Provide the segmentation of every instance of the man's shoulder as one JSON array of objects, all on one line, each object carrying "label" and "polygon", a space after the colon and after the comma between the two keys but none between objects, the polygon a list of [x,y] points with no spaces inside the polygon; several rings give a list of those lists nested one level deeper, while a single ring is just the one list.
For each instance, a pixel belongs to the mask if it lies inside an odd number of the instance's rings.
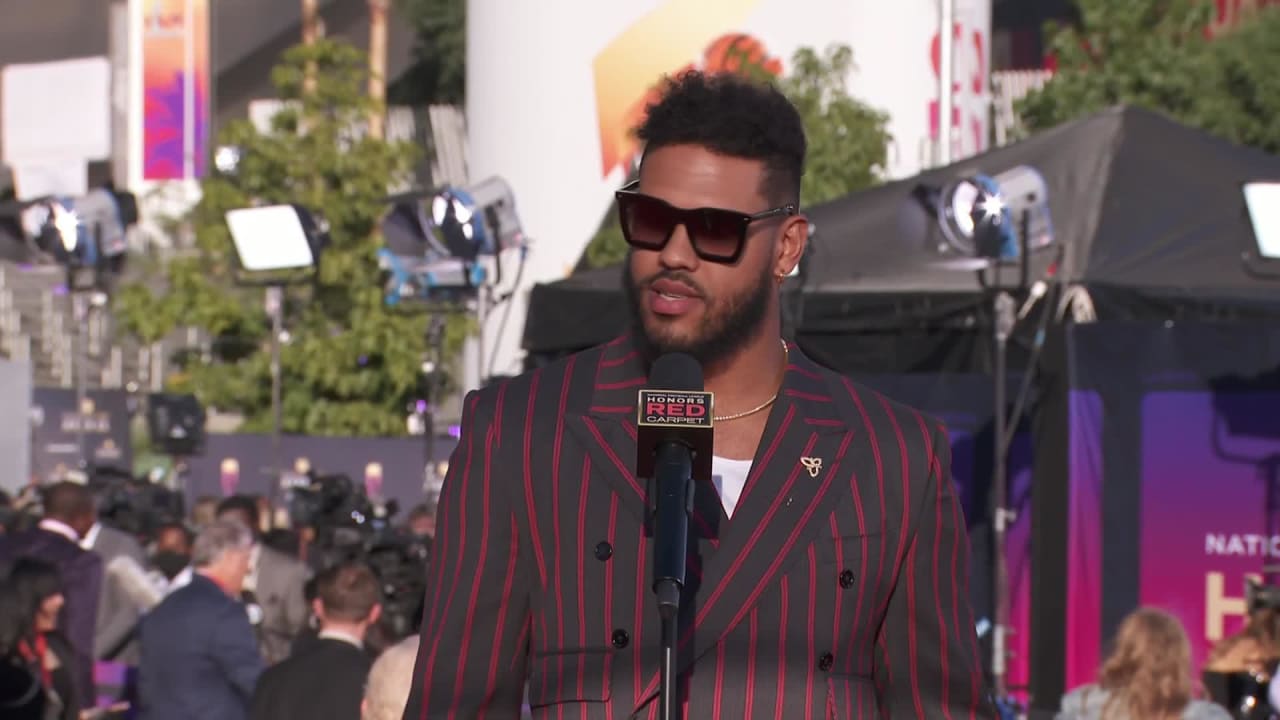
[{"label": "man's shoulder", "polygon": [[[584,378],[593,378],[606,351],[614,344],[623,341],[619,339],[609,344],[596,346],[558,358],[539,367],[511,376],[492,381],[484,387],[470,392],[465,400],[466,409],[490,418],[517,412],[522,418],[527,409],[525,401],[537,390],[544,390],[549,387],[561,388]],[[513,402],[513,397],[521,400]]]},{"label": "man's shoulder", "polygon": [[863,424],[877,430],[884,428],[897,428],[917,431],[921,426],[931,435],[939,431],[944,425],[939,419],[913,406],[895,399],[849,376],[815,364],[815,371],[830,388],[836,402],[841,404],[844,413],[854,425]]},{"label": "man's shoulder", "polygon": [[271,568],[271,574],[307,575],[306,565],[299,559],[264,545],[260,549],[260,564]]}]

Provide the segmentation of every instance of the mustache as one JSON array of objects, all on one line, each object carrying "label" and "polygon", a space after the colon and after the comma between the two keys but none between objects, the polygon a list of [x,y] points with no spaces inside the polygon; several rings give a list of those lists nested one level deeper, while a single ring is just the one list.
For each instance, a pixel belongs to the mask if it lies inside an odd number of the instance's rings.
[{"label": "mustache", "polygon": [[700,284],[696,282],[690,274],[682,271],[661,271],[646,278],[634,282],[634,286],[637,290],[647,287],[660,280],[669,280],[673,282],[678,282],[688,286],[697,292],[701,296],[706,297],[707,294]]}]

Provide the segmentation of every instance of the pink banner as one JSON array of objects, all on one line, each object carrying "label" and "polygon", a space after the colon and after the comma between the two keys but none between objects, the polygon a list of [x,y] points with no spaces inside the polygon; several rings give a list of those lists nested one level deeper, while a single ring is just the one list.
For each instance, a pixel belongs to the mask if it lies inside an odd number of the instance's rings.
[{"label": "pink banner", "polygon": [[146,0],[142,27],[143,45],[144,126],[143,175],[144,180],[168,180],[200,178],[205,172],[208,139],[210,68],[208,0]]}]

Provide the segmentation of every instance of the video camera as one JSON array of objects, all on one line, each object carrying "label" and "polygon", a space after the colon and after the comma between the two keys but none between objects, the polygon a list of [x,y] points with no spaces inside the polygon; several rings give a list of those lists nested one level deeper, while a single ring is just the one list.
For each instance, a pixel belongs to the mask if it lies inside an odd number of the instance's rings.
[{"label": "video camera", "polygon": [[185,516],[185,498],[181,492],[158,483],[148,476],[134,476],[124,470],[110,467],[92,469],[87,485],[95,497],[99,518],[113,527],[137,537],[149,537],[162,525],[168,522],[179,521]]},{"label": "video camera", "polygon": [[383,591],[381,624],[395,639],[412,635],[421,612],[421,603],[426,591],[425,570],[430,551],[428,543],[393,526],[391,521],[398,509],[395,501],[377,505],[346,474],[324,475],[309,473],[303,476],[293,476],[284,478],[291,521],[295,527],[309,526],[315,530],[315,540],[308,551],[318,558],[317,569],[322,570],[344,562],[356,561],[367,564],[379,579]]}]

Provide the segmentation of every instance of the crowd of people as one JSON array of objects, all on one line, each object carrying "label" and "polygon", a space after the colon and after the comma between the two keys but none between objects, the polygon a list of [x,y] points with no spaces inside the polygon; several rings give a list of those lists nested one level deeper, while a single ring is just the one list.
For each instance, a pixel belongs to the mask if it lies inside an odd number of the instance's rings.
[{"label": "crowd of people", "polygon": [[[92,491],[84,484],[64,482],[42,488],[39,505],[14,514],[0,528],[0,717],[16,720],[79,720],[120,718],[213,720],[307,718],[400,720],[407,700],[418,643],[417,627],[397,637],[382,624],[383,587],[373,568],[356,558],[321,564],[317,553],[308,553],[309,529],[269,530],[262,499],[245,496],[197,500],[187,518],[164,518],[137,535],[115,527],[100,517]],[[434,513],[426,504],[410,513],[402,531],[431,542]]]}]

